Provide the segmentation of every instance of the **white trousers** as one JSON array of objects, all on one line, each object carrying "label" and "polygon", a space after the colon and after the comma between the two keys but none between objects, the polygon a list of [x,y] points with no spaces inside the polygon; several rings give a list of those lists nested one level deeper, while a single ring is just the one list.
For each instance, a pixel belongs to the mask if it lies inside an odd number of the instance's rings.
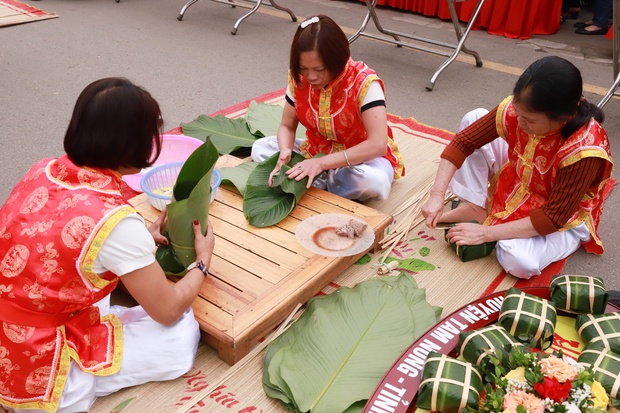
[{"label": "white trousers", "polygon": [[[114,306],[109,311],[117,315],[123,325],[123,356],[120,372],[109,376],[96,376],[83,372],[72,360],[68,376],[57,412],[66,413],[88,412],[97,397],[105,396],[125,388],[150,382],[176,379],[186,373],[193,367],[200,337],[199,327],[190,307],[174,325],[167,327],[152,320],[140,306],[125,308]],[[13,409],[4,407],[7,412],[24,413],[43,412],[42,410],[22,409]],[[102,314],[106,314],[105,307],[109,308],[109,296],[100,306]]]},{"label": "white trousers", "polygon": [[[364,201],[371,199],[384,200],[388,198],[394,178],[394,169],[386,158],[378,157],[357,165],[338,168],[326,171],[314,179],[313,186],[349,199]],[[276,136],[269,136],[257,140],[252,147],[251,157],[256,162],[262,162],[276,153],[279,149]],[[299,146],[306,140],[297,138],[294,143],[294,151],[300,153]]]},{"label": "white trousers", "polygon": [[[565,231],[557,232],[544,236],[537,236],[530,238],[520,238],[501,240],[497,242],[496,249],[497,259],[506,272],[519,278],[526,279],[540,274],[542,270],[550,264],[569,256],[577,250],[583,242],[589,241],[591,236],[586,225],[583,223],[575,228]],[[508,146],[504,139],[499,138],[475,151],[470,155],[456,172],[449,186],[449,190],[458,197],[481,207],[486,208],[488,196],[488,186],[491,178],[508,160]],[[484,109],[475,109],[464,116],[461,122],[460,131],[489,112]]]}]

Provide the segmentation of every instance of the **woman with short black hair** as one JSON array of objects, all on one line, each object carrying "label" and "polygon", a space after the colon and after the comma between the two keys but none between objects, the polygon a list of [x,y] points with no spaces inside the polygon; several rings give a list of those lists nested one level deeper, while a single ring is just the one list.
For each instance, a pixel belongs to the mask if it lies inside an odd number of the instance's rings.
[{"label": "woman with short black hair", "polygon": [[[199,340],[199,328],[190,307],[203,284],[214,248],[213,232],[209,224],[205,236],[197,220],[193,224],[197,262],[178,283],[170,284],[153,254],[156,243],[168,243],[161,231],[166,222],[164,213],[150,228],[121,195],[121,175],[136,173],[156,160],[161,148],[160,129],[162,122],[159,105],[146,90],[122,78],[106,78],[94,82],[86,87],[77,100],[65,138],[66,156],[38,161],[18,183],[0,210],[0,316],[0,351],[3,367],[0,371],[0,406],[9,411],[86,412],[97,398],[130,386],[177,378],[192,368]],[[131,308],[110,307],[110,295],[120,280],[139,305]]]},{"label": "woman with short black hair", "polygon": [[[300,153],[306,158],[287,172],[288,178],[298,180],[308,177],[308,186],[313,185],[346,198],[362,201],[373,199],[387,199],[394,180],[404,174],[404,163],[388,126],[384,85],[375,72],[363,63],[351,59],[348,40],[341,28],[329,17],[319,14],[300,23],[291,45],[289,79],[282,119],[277,135],[256,140],[252,148],[252,160],[260,162],[280,151],[279,160],[268,182],[291,158],[293,151]],[[306,139],[294,139],[299,122],[306,127]]]},{"label": "woman with short black hair", "polygon": [[[132,84],[129,80],[122,78],[104,78],[94,82],[82,92],[77,101],[64,138],[64,149],[71,161],[76,165],[112,169],[126,167],[144,168],[151,165],[159,155],[161,148],[161,140],[152,138],[159,135],[163,121],[158,103],[147,91]],[[151,159],[153,152],[156,156]]]}]

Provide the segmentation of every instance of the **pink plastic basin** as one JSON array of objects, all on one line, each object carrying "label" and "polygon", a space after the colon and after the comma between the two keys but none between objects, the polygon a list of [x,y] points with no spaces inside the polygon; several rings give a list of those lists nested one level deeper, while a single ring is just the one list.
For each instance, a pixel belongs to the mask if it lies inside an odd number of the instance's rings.
[{"label": "pink plastic basin", "polygon": [[[162,149],[159,157],[151,168],[160,165],[178,162],[185,162],[192,152],[205,142],[198,139],[182,135],[176,135],[164,134],[162,137]],[[140,185],[141,179],[150,168],[146,168],[139,173],[131,175],[125,175],[123,178],[129,187],[138,192],[143,192]]]}]

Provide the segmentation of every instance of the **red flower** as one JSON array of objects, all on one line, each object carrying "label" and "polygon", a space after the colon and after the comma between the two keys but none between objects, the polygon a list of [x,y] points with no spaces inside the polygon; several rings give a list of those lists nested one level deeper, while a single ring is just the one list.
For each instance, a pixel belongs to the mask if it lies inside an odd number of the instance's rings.
[{"label": "red flower", "polygon": [[545,377],[543,382],[539,382],[534,384],[534,390],[543,398],[548,398],[559,404],[568,399],[569,393],[571,389],[571,382],[567,380],[566,382],[560,383],[556,378]]}]

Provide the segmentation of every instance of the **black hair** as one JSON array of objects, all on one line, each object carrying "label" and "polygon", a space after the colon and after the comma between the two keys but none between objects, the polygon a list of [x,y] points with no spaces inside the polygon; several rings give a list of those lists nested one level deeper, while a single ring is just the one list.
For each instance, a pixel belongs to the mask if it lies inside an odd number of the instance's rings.
[{"label": "black hair", "polygon": [[323,15],[317,15],[307,20],[299,26],[295,34],[291,45],[290,58],[290,68],[292,77],[297,84],[301,82],[300,73],[300,55],[304,52],[316,51],[320,57],[326,69],[330,75],[331,79],[335,79],[343,72],[350,57],[350,51],[348,39],[341,28],[330,17]]},{"label": "black hair", "polygon": [[70,159],[75,165],[102,168],[116,169],[123,167],[143,168],[152,165],[159,155],[161,147],[160,129],[163,123],[159,104],[147,91],[124,78],[113,77],[98,80],[88,85],[82,92],[76,102],[71,120],[64,137],[64,149]]},{"label": "black hair", "polygon": [[514,87],[513,94],[515,102],[524,105],[527,110],[533,112],[544,113],[549,119],[566,122],[561,131],[561,134],[565,140],[594,117],[600,124],[605,120],[603,111],[583,98],[583,83],[580,71],[571,63],[565,59],[555,56],[548,56],[540,59],[531,64],[519,78]]}]

